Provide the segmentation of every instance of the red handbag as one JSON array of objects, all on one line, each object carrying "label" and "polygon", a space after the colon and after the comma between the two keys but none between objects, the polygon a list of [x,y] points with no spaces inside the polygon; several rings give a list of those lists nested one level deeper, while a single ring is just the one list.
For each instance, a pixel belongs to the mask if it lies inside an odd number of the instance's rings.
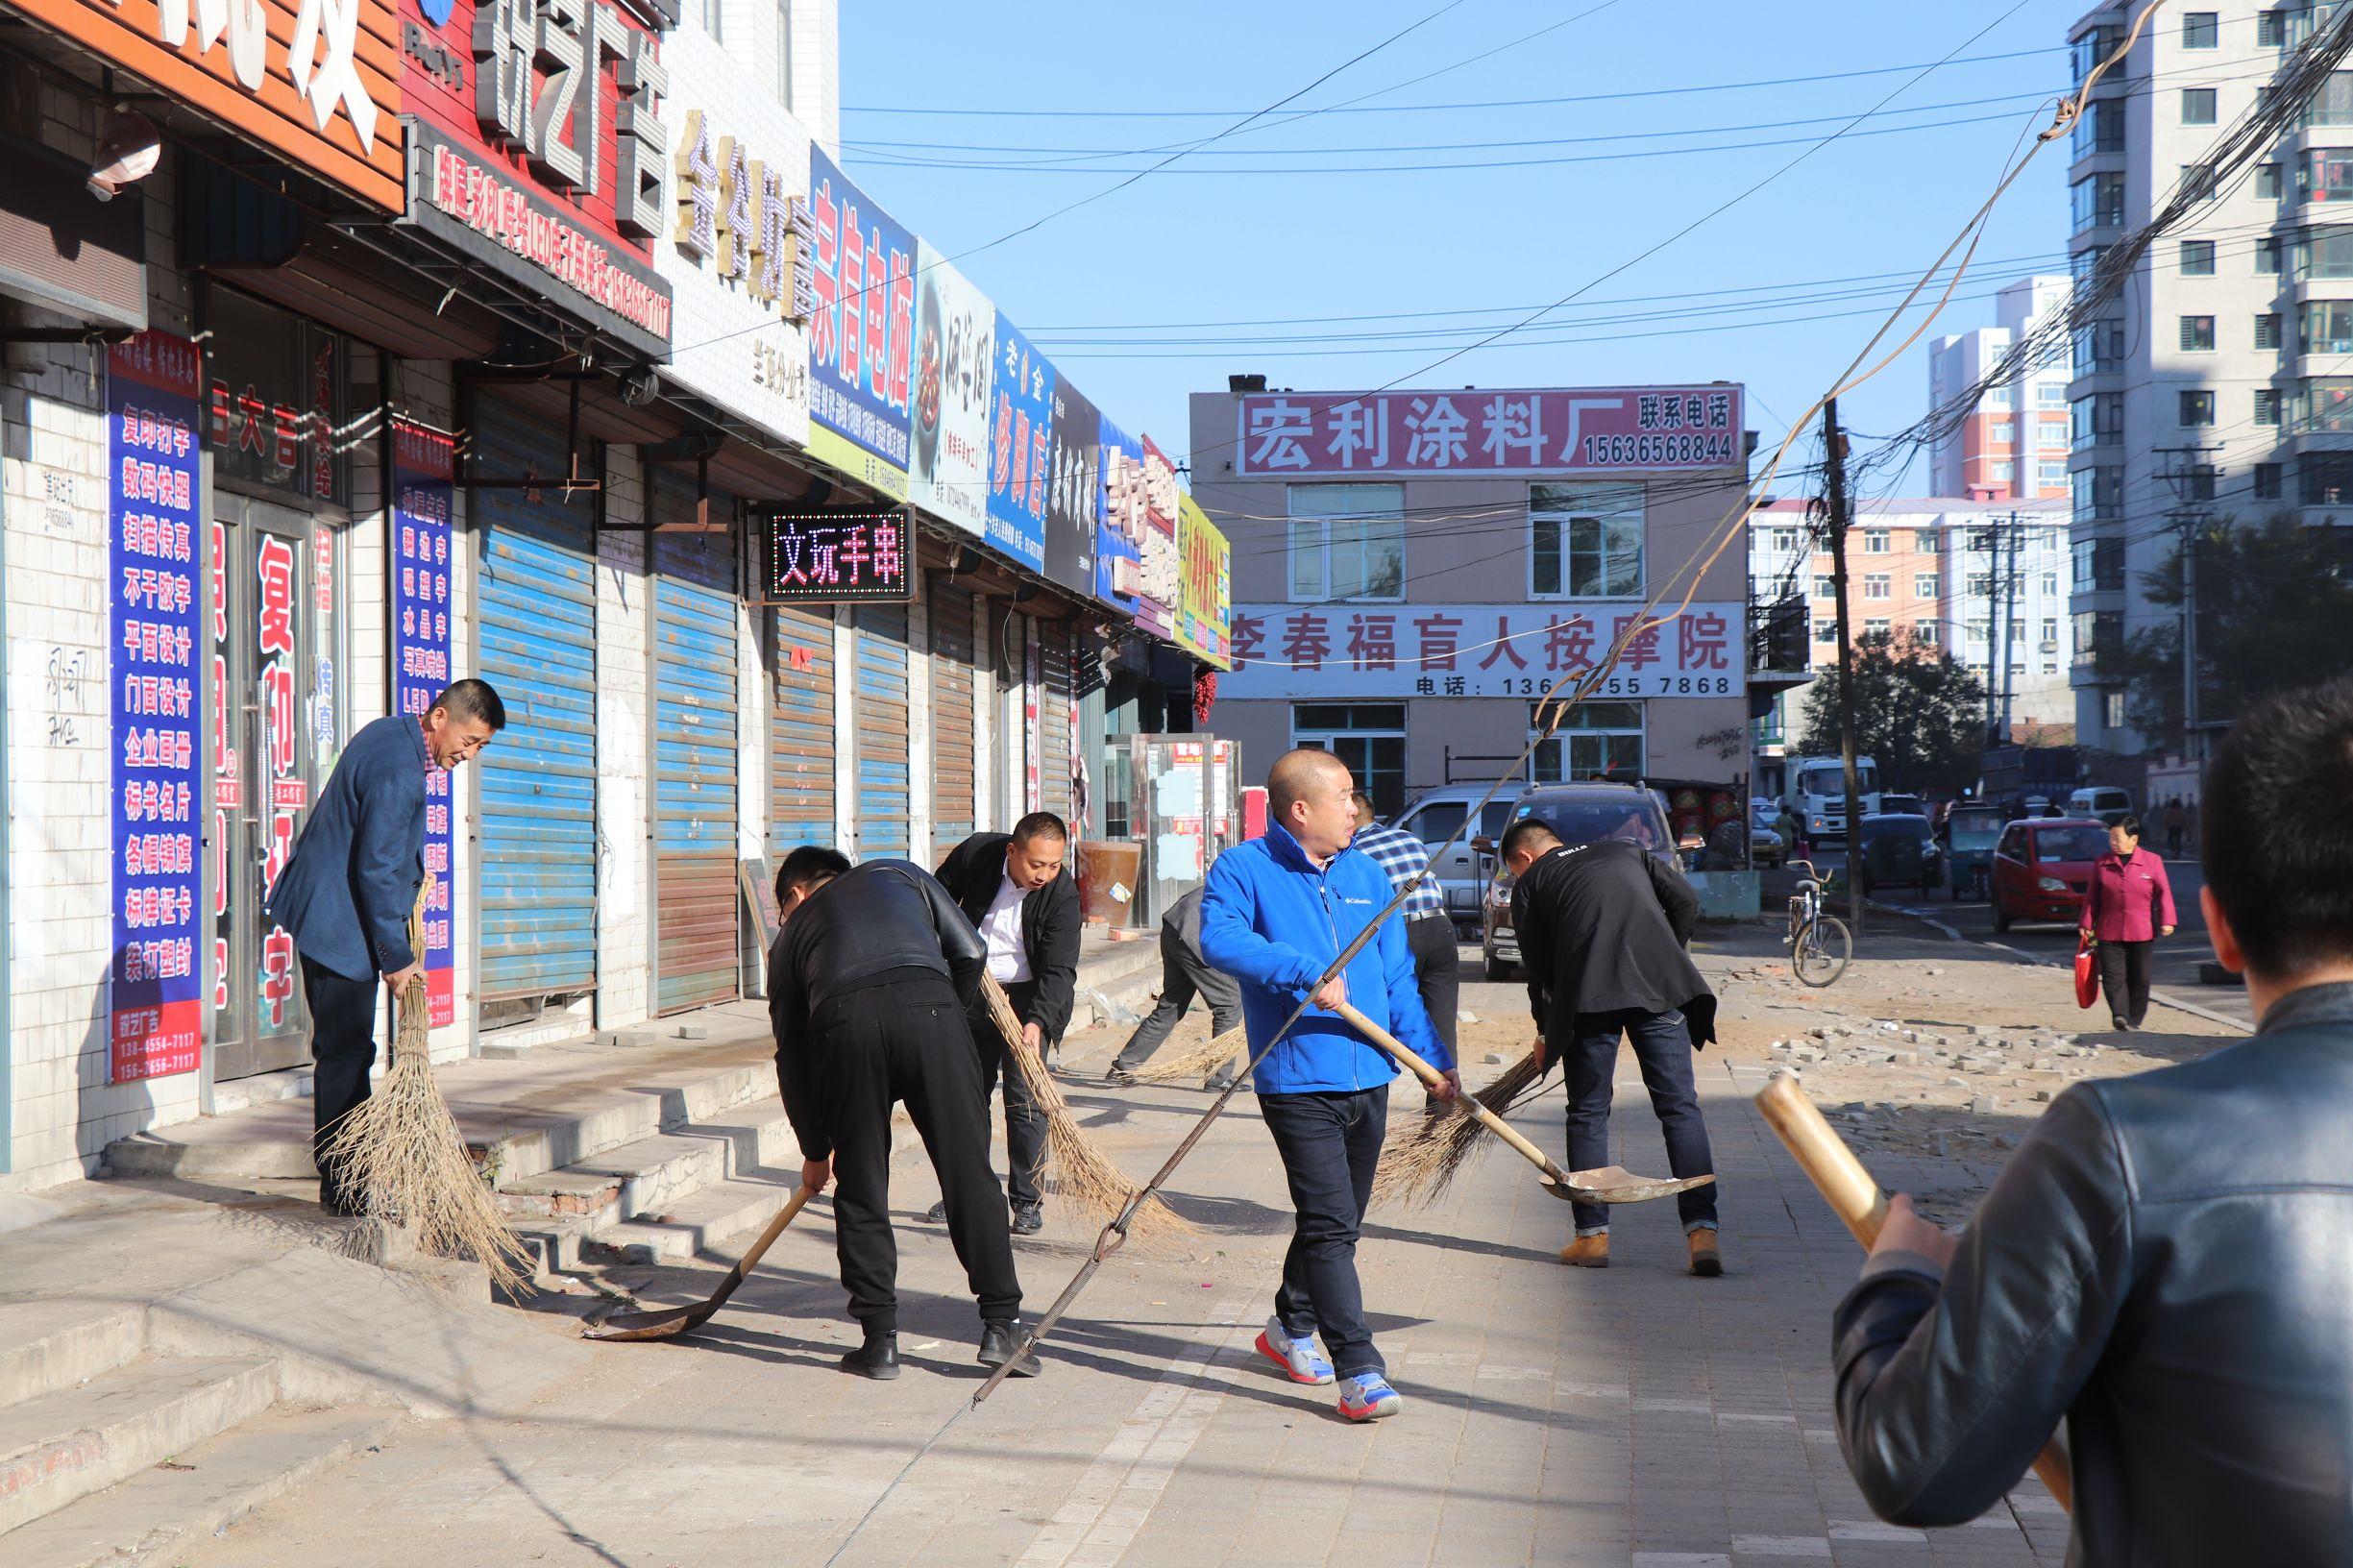
[{"label": "red handbag", "polygon": [[2092,947],[2092,935],[2088,931],[2081,936],[2073,963],[2074,993],[2079,1008],[2090,1009],[2098,996],[2099,985],[2096,957]]}]

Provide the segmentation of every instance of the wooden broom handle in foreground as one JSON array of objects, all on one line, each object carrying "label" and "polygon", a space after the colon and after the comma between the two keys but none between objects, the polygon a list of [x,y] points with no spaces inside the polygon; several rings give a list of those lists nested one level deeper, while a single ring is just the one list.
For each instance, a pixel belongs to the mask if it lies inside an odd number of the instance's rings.
[{"label": "wooden broom handle in foreground", "polygon": [[[1888,1199],[1850,1147],[1791,1076],[1777,1074],[1755,1097],[1756,1106],[1837,1215],[1867,1249],[1875,1243],[1889,1213]],[[2032,1468],[2063,1508],[2071,1512],[2072,1489],[2070,1458],[2056,1435],[2036,1457]]]}]

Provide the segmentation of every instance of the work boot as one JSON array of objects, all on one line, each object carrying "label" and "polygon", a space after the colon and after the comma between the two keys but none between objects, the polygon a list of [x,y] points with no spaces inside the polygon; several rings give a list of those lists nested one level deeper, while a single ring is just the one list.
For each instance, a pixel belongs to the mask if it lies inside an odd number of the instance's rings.
[{"label": "work boot", "polygon": [[861,1347],[844,1355],[838,1363],[842,1371],[876,1381],[890,1381],[897,1378],[901,1371],[895,1332],[869,1332]]},{"label": "work boot", "polygon": [[1696,1277],[1712,1278],[1722,1276],[1723,1266],[1716,1230],[1701,1226],[1686,1234],[1689,1253],[1689,1272]]},{"label": "work boot", "polygon": [[1038,1204],[1016,1205],[1012,1212],[1011,1231],[1014,1236],[1030,1236],[1040,1234],[1042,1229],[1042,1206]]},{"label": "work boot", "polygon": [[1609,1265],[1609,1235],[1605,1232],[1577,1237],[1559,1252],[1559,1259],[1564,1264],[1588,1268],[1604,1268]]},{"label": "work boot", "polygon": [[1016,1360],[1015,1352],[1022,1337],[1021,1322],[1017,1319],[985,1320],[976,1359],[981,1365],[993,1369],[1012,1360],[1011,1376],[1027,1378],[1038,1376],[1042,1368],[1035,1354],[1023,1354]]}]

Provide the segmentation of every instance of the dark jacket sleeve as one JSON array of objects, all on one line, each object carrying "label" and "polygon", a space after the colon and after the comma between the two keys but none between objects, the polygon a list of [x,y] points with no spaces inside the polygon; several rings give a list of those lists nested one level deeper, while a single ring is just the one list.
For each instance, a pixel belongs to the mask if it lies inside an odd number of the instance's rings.
[{"label": "dark jacket sleeve", "polygon": [[1080,902],[1072,876],[1066,870],[1036,894],[1038,910],[1025,934],[1036,990],[1024,1022],[1037,1022],[1048,1041],[1060,1041],[1072,1017],[1082,925]]},{"label": "dark jacket sleeve", "polygon": [[951,849],[937,870],[937,880],[947,889],[951,898],[961,901],[971,862],[973,846],[985,836],[976,834],[968,837]]},{"label": "dark jacket sleeve", "polygon": [[829,1129],[814,1086],[807,999],[797,968],[788,960],[786,935],[780,934],[770,950],[768,969],[769,1009],[775,1047],[779,1090],[805,1160],[828,1159],[833,1148]]},{"label": "dark jacket sleeve", "polygon": [[968,1009],[978,998],[987,969],[987,947],[976,928],[940,881],[918,872],[914,876],[930,908],[943,957],[948,965],[951,983],[961,1003]]},{"label": "dark jacket sleeve", "polygon": [[424,838],[424,780],[421,771],[411,779],[384,770],[358,786],[350,875],[353,897],[362,932],[379,972],[390,973],[404,968],[417,959],[408,940],[407,923],[415,905],[421,871],[420,861]]},{"label": "dark jacket sleeve", "polygon": [[[1529,876],[1524,875],[1515,881],[1511,894],[1511,918],[1527,979],[1527,988],[1532,1018],[1540,1035],[1547,1029],[1551,998],[1551,966],[1553,958],[1553,940],[1548,921],[1539,911],[1540,900],[1532,893]],[[1557,1042],[1565,1049],[1566,1041]]]},{"label": "dark jacket sleeve", "polygon": [[1655,855],[1645,852],[1641,856],[1653,888],[1679,943],[1687,947],[1696,930],[1700,907],[1699,899],[1681,873]]},{"label": "dark jacket sleeve", "polygon": [[2032,1130],[1997,1180],[1960,1241],[1941,1286],[1919,1272],[1891,1272],[1863,1279],[1839,1305],[1833,1326],[1836,1417],[1849,1468],[1875,1514],[1894,1523],[1923,1527],[1963,1524],[1984,1512],[2017,1482],[2074,1402],[2101,1357],[2131,1286],[2131,1210],[2121,1156],[2097,1091],[2081,1086],[2063,1094]]}]

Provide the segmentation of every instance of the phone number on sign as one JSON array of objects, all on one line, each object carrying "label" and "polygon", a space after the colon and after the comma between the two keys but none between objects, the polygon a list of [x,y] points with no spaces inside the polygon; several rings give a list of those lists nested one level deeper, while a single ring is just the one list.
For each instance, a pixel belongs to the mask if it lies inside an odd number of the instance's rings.
[{"label": "phone number on sign", "polygon": [[1733,437],[1729,431],[1708,434],[1587,435],[1583,440],[1583,466],[1662,466],[1666,465],[1713,466],[1733,463]]},{"label": "phone number on sign", "polygon": [[[1589,695],[1609,698],[1641,698],[1729,696],[1738,694],[1734,676],[1729,674],[1686,675],[1678,674],[1633,675],[1611,675]],[[1510,677],[1502,681],[1503,695],[1541,697],[1550,692],[1553,681],[1532,677]]]}]

